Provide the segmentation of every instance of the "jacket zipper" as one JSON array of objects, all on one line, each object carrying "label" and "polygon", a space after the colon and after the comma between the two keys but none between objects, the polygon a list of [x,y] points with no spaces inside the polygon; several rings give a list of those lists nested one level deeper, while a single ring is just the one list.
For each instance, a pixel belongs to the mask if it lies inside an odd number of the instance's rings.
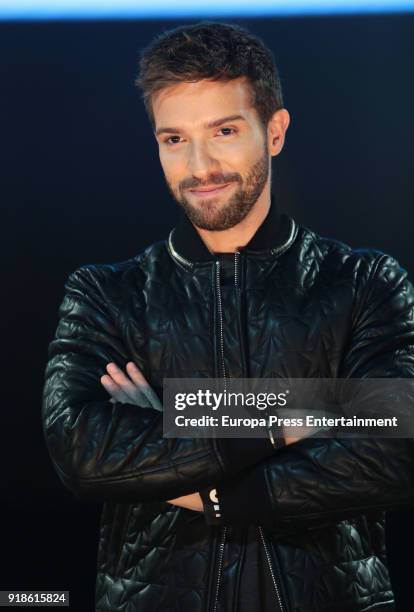
[{"label": "jacket zipper", "polygon": [[280,612],[284,612],[285,608],[282,602],[281,596],[276,577],[276,574],[273,568],[270,555],[266,541],[263,532],[262,528],[259,524],[258,528],[261,538],[265,552],[266,557],[269,567],[273,583],[275,590],[277,601]]},{"label": "jacket zipper", "polygon": [[[219,319],[220,337],[220,350],[222,373],[224,381],[224,388],[226,392],[226,372],[224,358],[224,349],[223,326],[223,320],[222,303],[220,285],[220,261],[216,259],[216,283]],[[220,582],[226,535],[227,531],[227,527],[225,526],[220,528],[221,532],[221,541],[219,547],[218,565],[217,574],[216,587],[212,612],[216,612],[217,608]]]},{"label": "jacket zipper", "polygon": [[224,379],[224,386],[226,389],[226,372],[224,358],[224,349],[223,326],[223,320],[222,303],[220,285],[220,261],[216,259],[216,283],[217,289],[218,311],[219,315],[220,337],[220,351],[222,370],[222,375]]},{"label": "jacket zipper", "polygon": [[[224,388],[226,391],[226,378],[227,378],[224,359],[224,348],[223,325],[223,316],[220,283],[220,261],[216,259],[216,282],[219,318],[220,334],[220,350],[222,371],[222,375],[224,379]],[[222,569],[222,565],[227,529],[229,529],[225,526],[221,528],[222,538],[219,547],[218,568],[215,595],[212,612],[216,612],[217,608],[220,582]],[[234,259],[235,271],[235,286],[238,287],[238,278],[237,257],[241,253],[236,250]]]},{"label": "jacket zipper", "polygon": [[216,612],[218,600],[219,588],[220,581],[222,568],[222,564],[224,552],[225,542],[227,529],[227,525],[221,528],[222,538],[219,547],[219,557],[218,562],[217,577],[215,595],[213,607],[213,612]]}]

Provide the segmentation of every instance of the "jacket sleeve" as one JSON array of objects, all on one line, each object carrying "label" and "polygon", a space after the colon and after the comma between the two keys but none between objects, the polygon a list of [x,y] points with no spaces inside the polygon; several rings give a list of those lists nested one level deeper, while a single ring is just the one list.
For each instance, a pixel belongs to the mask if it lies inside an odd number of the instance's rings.
[{"label": "jacket sleeve", "polygon": [[[191,493],[231,475],[271,454],[274,450],[270,441],[265,439],[238,440],[188,439],[163,438],[163,426],[162,413],[151,408],[118,402],[114,403],[100,381],[101,376],[106,373],[106,365],[112,361],[123,369],[132,356],[127,353],[102,285],[103,273],[95,266],[83,266],[70,274],[65,284],[65,294],[59,309],[59,321],[55,335],[48,348],[48,361],[45,369],[42,402],[42,424],[46,445],[54,467],[61,480],[78,498],[98,502],[109,500],[122,502],[163,501]],[[116,312],[116,304],[112,305],[112,312]]]},{"label": "jacket sleeve", "polygon": [[[239,474],[217,485],[216,489],[220,511],[220,519],[215,519],[214,524],[256,524],[297,528],[303,526],[328,524],[371,510],[412,509],[414,505],[414,451],[412,438],[320,438],[310,436],[275,451],[274,455]],[[383,253],[372,263],[368,284],[363,287],[364,297],[356,300],[355,320],[348,347],[344,352],[337,378],[414,378],[414,289],[407,277],[407,273],[393,257]],[[204,515],[208,524],[212,513]]]}]

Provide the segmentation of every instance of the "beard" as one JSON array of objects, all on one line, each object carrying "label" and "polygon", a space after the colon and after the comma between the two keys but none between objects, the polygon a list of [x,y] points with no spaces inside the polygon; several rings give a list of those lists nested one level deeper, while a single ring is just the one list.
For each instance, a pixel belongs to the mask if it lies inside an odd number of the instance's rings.
[{"label": "beard", "polygon": [[204,186],[192,179],[180,182],[178,197],[167,180],[167,186],[172,196],[183,209],[190,221],[196,226],[201,229],[213,231],[221,231],[233,227],[242,221],[253,207],[263,190],[269,175],[269,155],[266,145],[264,151],[259,160],[252,165],[244,180],[239,173],[212,176],[203,184],[210,186],[214,184],[221,185],[234,182],[239,184],[233,195],[225,202],[220,205],[209,199],[198,198],[198,205],[193,205],[186,197],[185,190]]}]

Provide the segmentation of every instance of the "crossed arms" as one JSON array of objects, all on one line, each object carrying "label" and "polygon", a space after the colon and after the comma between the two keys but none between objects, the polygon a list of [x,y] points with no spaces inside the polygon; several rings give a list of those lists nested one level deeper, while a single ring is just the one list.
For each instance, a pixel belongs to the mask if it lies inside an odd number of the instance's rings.
[{"label": "crossed arms", "polygon": [[[182,505],[185,498],[208,487],[217,487],[225,522],[287,525],[345,518],[353,514],[376,509],[412,508],[414,504],[414,455],[412,439],[304,438],[281,449],[273,449],[266,439],[163,439],[161,413],[148,405],[139,408],[129,401],[121,402],[109,400],[104,384],[108,363],[115,363],[121,372],[130,360],[102,296],[100,285],[102,271],[92,266],[80,268],[70,275],[65,285],[66,293],[59,310],[60,318],[54,340],[49,344],[42,408],[44,435],[51,459],[62,482],[80,498],[102,501],[109,500],[134,503],[157,500]],[[338,377],[383,377],[412,378],[414,374],[414,289],[404,269],[390,256],[377,253],[374,259],[367,258],[365,281],[356,298],[352,333],[339,368]]]},{"label": "crossed arms", "polygon": [[[106,368],[107,373],[101,377],[101,383],[111,396],[112,401],[121,402],[128,402],[141,406],[146,405],[158,410],[162,410],[158,397],[153,391],[140,370],[133,361],[126,363],[126,374],[114,363],[108,364]],[[195,511],[204,511],[204,505],[201,497],[198,491],[169,501],[168,503]],[[285,437],[285,445],[290,444],[300,439],[299,437]]]}]

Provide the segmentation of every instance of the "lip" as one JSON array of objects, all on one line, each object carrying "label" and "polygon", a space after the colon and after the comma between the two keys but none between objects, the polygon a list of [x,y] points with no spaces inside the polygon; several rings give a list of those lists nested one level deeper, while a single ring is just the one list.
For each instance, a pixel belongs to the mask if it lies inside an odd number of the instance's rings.
[{"label": "lip", "polygon": [[227,187],[231,184],[230,183],[225,185],[205,190],[196,190],[190,189],[189,191],[195,195],[198,196],[204,196],[214,195],[222,191]]}]

